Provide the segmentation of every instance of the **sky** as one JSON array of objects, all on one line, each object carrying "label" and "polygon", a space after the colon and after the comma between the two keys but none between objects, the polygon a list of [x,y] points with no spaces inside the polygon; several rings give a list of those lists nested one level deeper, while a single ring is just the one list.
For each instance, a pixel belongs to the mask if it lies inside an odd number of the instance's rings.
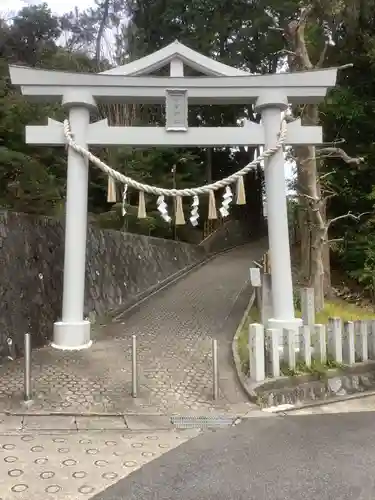
[{"label": "sky", "polygon": [[[71,11],[74,7],[79,6],[79,10],[83,10],[93,4],[93,2],[89,0],[48,0],[47,3],[53,12],[57,14],[62,14]],[[28,0],[0,0],[0,8],[1,12],[16,11],[16,12],[25,6],[30,5],[35,5],[43,2],[44,1]]]}]

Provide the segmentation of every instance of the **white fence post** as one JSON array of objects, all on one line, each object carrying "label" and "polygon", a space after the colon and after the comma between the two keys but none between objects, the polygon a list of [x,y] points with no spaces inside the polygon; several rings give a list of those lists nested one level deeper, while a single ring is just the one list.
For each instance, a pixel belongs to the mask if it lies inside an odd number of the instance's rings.
[{"label": "white fence post", "polygon": [[313,340],[314,346],[314,355],[322,364],[326,363],[327,359],[326,331],[326,326],[321,324],[315,324],[314,327],[314,336]]},{"label": "white fence post", "polygon": [[343,348],[342,335],[343,335],[341,318],[333,317],[335,318],[329,318],[328,339],[328,352],[333,358],[336,362],[341,364],[343,360]]},{"label": "white fence post", "polygon": [[270,375],[275,378],[280,376],[280,354],[279,350],[280,344],[280,338],[283,331],[276,329],[268,329],[266,332],[267,346],[267,350],[269,355],[270,367]]},{"label": "white fence post", "polygon": [[296,331],[289,329],[283,329],[284,354],[285,360],[288,364],[289,369],[293,370],[296,366]]},{"label": "white fence post", "polygon": [[272,289],[271,275],[263,273],[262,277],[261,300],[261,321],[263,325],[267,325],[269,319],[273,317]]},{"label": "white fence post", "polygon": [[314,288],[303,288],[300,290],[301,304],[302,319],[304,325],[313,326],[315,323],[315,313],[314,292]]},{"label": "white fence post", "polygon": [[375,320],[372,320],[368,322],[368,334],[369,350],[370,358],[374,360],[375,358]]},{"label": "white fence post", "polygon": [[354,323],[350,321],[344,323],[343,351],[343,357],[345,364],[351,365],[355,363],[355,340],[354,327]]},{"label": "white fence post", "polygon": [[265,380],[265,350],[264,327],[263,325],[254,323],[254,324],[249,325],[249,341],[248,346],[249,350],[249,354],[250,376],[254,381],[259,382]]},{"label": "white fence post", "polygon": [[360,320],[355,322],[356,346],[356,352],[360,361],[368,361],[368,336],[367,325],[365,321]]},{"label": "white fence post", "polygon": [[301,326],[299,331],[300,333],[300,337],[302,341],[301,344],[301,350],[300,352],[302,360],[306,365],[308,367],[312,366],[311,365],[312,359],[311,352],[312,354],[311,343],[311,331],[310,326],[306,325],[302,325],[304,326]]}]

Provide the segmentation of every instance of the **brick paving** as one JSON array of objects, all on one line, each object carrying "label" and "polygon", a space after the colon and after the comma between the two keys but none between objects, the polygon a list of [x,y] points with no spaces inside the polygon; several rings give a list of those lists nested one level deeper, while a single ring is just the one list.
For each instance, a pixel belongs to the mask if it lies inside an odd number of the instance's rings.
[{"label": "brick paving", "polygon": [[[77,352],[63,352],[47,347],[33,351],[32,369],[33,391],[33,403],[25,408],[22,398],[23,376],[22,360],[7,362],[0,368],[0,410],[38,412],[107,413],[191,414],[212,412],[245,414],[253,408],[240,388],[232,365],[231,344],[234,332],[250,297],[249,270],[253,259],[259,259],[264,249],[262,244],[256,243],[235,249],[220,255],[164,290],[159,292],[131,312],[119,317],[110,324],[102,326],[96,325],[93,330],[94,345],[88,350]],[[212,338],[216,338],[219,344],[220,398],[215,403],[212,399],[212,369],[211,346]],[[135,400],[131,396],[131,335],[137,335],[139,370],[139,395]]]}]

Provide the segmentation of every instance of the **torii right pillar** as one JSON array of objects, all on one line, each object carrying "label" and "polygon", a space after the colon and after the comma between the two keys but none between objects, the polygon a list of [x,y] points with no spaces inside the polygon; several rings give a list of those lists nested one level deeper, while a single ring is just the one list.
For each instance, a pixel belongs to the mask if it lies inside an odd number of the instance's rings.
[{"label": "torii right pillar", "polygon": [[[268,322],[267,328],[298,330],[303,320],[295,318],[293,295],[293,291],[287,208],[287,197],[285,177],[285,162],[284,153],[282,148],[265,161],[265,183],[266,191],[269,252],[271,267],[272,287],[273,316]],[[271,93],[266,93],[257,99],[254,111],[260,112],[265,135],[265,148],[274,147],[280,130],[282,114],[288,107],[288,101],[286,95],[274,89]]]}]

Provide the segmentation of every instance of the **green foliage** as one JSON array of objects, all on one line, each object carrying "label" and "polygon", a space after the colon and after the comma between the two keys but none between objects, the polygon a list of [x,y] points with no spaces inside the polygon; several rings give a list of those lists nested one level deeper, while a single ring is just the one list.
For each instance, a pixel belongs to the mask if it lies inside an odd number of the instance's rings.
[{"label": "green foliage", "polygon": [[324,167],[330,188],[335,195],[329,200],[328,209],[329,217],[333,219],[347,213],[362,214],[359,222],[348,218],[342,218],[331,226],[329,237],[343,240],[334,247],[334,256],[342,268],[374,295],[375,251],[375,240],[372,235],[374,226],[374,198],[375,172],[373,166],[375,162],[374,125],[375,102],[373,98],[375,90],[375,71],[374,58],[375,22],[373,10],[365,15],[359,9],[353,19],[348,17],[336,36],[337,49],[331,51],[329,61],[334,66],[353,62],[353,67],[339,72],[338,88],[331,92],[322,109],[321,117],[325,132],[325,140],[332,141],[341,139],[345,141],[342,146],[349,156],[356,157],[361,156],[365,160],[359,165],[345,163],[340,159],[328,159]]},{"label": "green foliage", "polygon": [[[103,3],[98,1],[93,8],[82,11],[76,9],[59,17],[52,14],[47,4],[25,7],[10,22],[1,20],[0,36],[0,205],[9,209],[52,215],[62,213],[66,186],[66,151],[62,148],[32,147],[24,143],[24,127],[29,124],[44,124],[47,117],[63,120],[65,114],[58,105],[33,105],[9,84],[8,64],[21,64],[59,70],[90,72],[109,67],[109,60],[133,59],[154,51],[177,37],[194,48],[236,66],[264,70],[266,54],[246,48],[245,58],[239,57],[238,48],[245,49],[248,37],[262,29],[264,34],[268,21],[254,18],[254,7],[247,7],[249,18],[257,19],[246,28],[241,28],[243,18],[238,15],[245,2],[226,3],[220,16],[214,2],[196,3],[186,11],[184,2],[144,2],[142,9],[130,2],[126,7],[121,0],[110,0],[107,18],[103,19]],[[252,155],[252,151],[213,150],[211,165],[207,166],[208,151],[195,148],[173,150],[158,148],[149,149],[117,148],[110,151],[97,148],[94,152],[118,170],[140,181],[159,186],[180,188],[196,186],[227,175],[247,163]],[[90,171],[88,203],[91,219],[103,227],[115,228],[173,238],[172,229],[162,221],[155,211],[155,197],[149,197],[147,201],[148,219],[138,220],[131,207],[136,211],[137,193],[129,192],[129,213],[124,222],[117,207],[109,208],[106,199],[107,178],[94,167]],[[200,106],[189,109],[191,125],[222,125],[235,124],[238,119],[251,113],[251,109],[243,106],[225,107]],[[164,125],[164,110],[160,107],[136,106],[130,124],[146,124]],[[96,57],[98,33],[102,26],[117,30],[115,48],[98,62]],[[110,105],[100,111],[117,124],[128,124],[128,108]],[[195,230],[186,227],[177,229],[177,237],[196,242]],[[249,175],[246,186],[250,190],[252,181],[256,192],[261,192],[261,178]],[[228,38],[237,32],[238,46],[234,51]],[[201,201],[201,225],[205,221],[206,199]],[[180,29],[175,20],[180,15],[185,16],[186,26]],[[130,20],[127,28],[121,20],[126,15]],[[238,208],[237,212],[249,210],[250,205]],[[185,210],[188,217],[190,199],[186,201]],[[148,20],[159,18],[158,25]]]},{"label": "green foliage", "polygon": [[326,378],[329,369],[339,369],[344,366],[330,358],[324,363],[316,359],[312,359],[311,365],[307,366],[305,362],[299,361],[297,362],[295,368],[292,369],[288,367],[287,363],[284,362],[280,363],[280,370],[283,376],[289,376],[293,377],[303,375],[314,375],[320,378]]}]

